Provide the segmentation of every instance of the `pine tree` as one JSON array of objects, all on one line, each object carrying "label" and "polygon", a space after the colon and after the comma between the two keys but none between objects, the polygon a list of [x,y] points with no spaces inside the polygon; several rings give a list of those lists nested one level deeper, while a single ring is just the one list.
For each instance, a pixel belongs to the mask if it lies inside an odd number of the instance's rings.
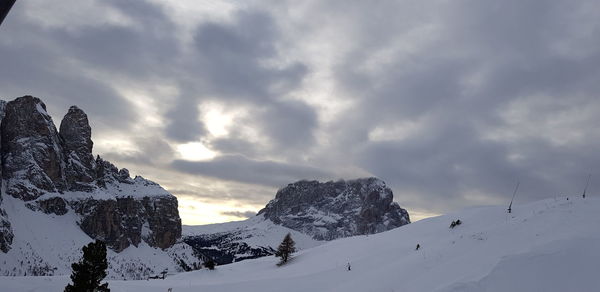
[{"label": "pine tree", "polygon": [[73,283],[66,286],[64,292],[109,292],[108,283],[100,284],[100,282],[107,276],[106,269],[108,268],[107,257],[106,259],[107,251],[106,246],[104,242],[98,240],[83,247],[83,258],[78,262],[72,264],[72,272],[71,279]]},{"label": "pine tree", "polygon": [[296,251],[295,247],[295,243],[291,237],[291,233],[288,233],[284,238],[277,250],[275,256],[281,258],[281,260],[280,264],[282,264],[286,263],[289,259],[290,255]]},{"label": "pine tree", "polygon": [[204,266],[210,270],[214,270],[215,269],[215,265],[216,265],[213,259],[208,259],[205,263],[204,261]]}]

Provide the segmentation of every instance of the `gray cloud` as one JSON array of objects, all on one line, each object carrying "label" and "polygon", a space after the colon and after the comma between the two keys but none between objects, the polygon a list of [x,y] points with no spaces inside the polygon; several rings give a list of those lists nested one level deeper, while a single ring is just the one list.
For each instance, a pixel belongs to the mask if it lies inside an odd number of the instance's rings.
[{"label": "gray cloud", "polygon": [[[253,121],[259,121],[253,124],[265,137],[284,147],[294,145],[300,140],[309,141],[316,124],[316,116],[313,109],[300,101],[283,100],[290,90],[299,85],[308,69],[304,64],[297,62],[286,64],[268,64],[275,61],[281,56],[277,48],[277,42],[280,35],[279,28],[270,15],[264,12],[241,10],[235,14],[232,23],[219,23],[211,22],[203,23],[198,27],[194,39],[195,54],[186,67],[190,78],[185,84],[186,90],[178,99],[175,107],[168,113],[169,123],[166,133],[168,137],[184,142],[196,140],[206,133],[198,117],[198,106],[202,101],[217,100],[233,107],[240,105],[253,108]],[[286,126],[292,126],[298,131],[292,131]],[[291,136],[289,132],[295,132],[299,135]]]},{"label": "gray cloud", "polygon": [[[600,120],[591,115],[573,124],[551,134],[555,137],[573,131],[581,132],[582,139],[575,145],[556,145],[540,136],[553,125],[558,126],[572,118],[569,113],[582,108],[598,108],[594,96],[598,89],[599,67],[590,64],[600,64],[600,50],[592,49],[584,52],[560,52],[560,47],[581,48],[590,45],[598,49],[599,40],[591,35],[573,38],[583,28],[574,20],[581,16],[585,1],[566,7],[560,2],[548,3],[542,7],[532,2],[508,1],[497,7],[481,3],[472,3],[441,11],[438,35],[417,53],[411,53],[409,63],[400,52],[381,66],[385,69],[377,72],[358,72],[352,68],[361,67],[361,60],[368,62],[370,58],[356,59],[356,55],[363,52],[378,51],[389,45],[387,38],[365,34],[364,39],[372,41],[367,51],[360,47],[338,66],[338,84],[360,98],[355,109],[357,114],[341,120],[335,126],[352,125],[340,136],[343,143],[362,145],[356,153],[356,163],[375,175],[385,178],[394,186],[401,201],[403,194],[418,193],[413,203],[421,207],[440,211],[475,203],[467,194],[476,192],[493,201],[510,197],[511,188],[519,178],[522,182],[526,201],[577,191],[576,184],[592,169],[597,168],[593,153],[595,134],[588,124],[597,124]],[[385,142],[368,141],[366,137],[375,127],[399,121],[417,122],[425,119],[427,124],[407,139],[390,134]],[[503,117],[515,102],[541,97],[539,108],[526,108],[528,116],[515,124]],[[538,132],[522,134],[513,141],[510,137],[491,141],[485,137],[506,126],[513,134],[533,125]],[[581,23],[599,28],[600,22],[585,16]],[[383,31],[391,33],[397,28],[381,26]]]},{"label": "gray cloud", "polygon": [[274,186],[283,186],[291,182],[307,178],[309,179],[318,178],[327,178],[330,176],[325,171],[312,167],[287,164],[273,161],[261,161],[249,159],[240,155],[222,155],[210,161],[202,161],[196,162],[181,160],[175,160],[171,166],[178,170],[189,173],[215,177],[215,178],[255,184]]},{"label": "gray cloud", "polygon": [[[160,74],[166,74],[167,68],[174,63],[171,59],[177,55],[176,43],[172,37],[173,26],[160,9],[142,1],[123,3],[114,0],[111,4],[120,8],[147,31],[142,33],[134,27],[115,25],[71,27],[46,27],[43,23],[27,14],[28,5],[16,5],[12,12],[11,23],[6,23],[6,30],[0,43],[0,54],[4,55],[0,78],[1,94],[8,99],[27,94],[43,97],[52,112],[62,114],[71,105],[76,104],[87,111],[96,130],[118,126],[124,130],[137,120],[138,113],[130,102],[114,89],[113,80],[99,77],[95,75],[99,70],[116,79],[134,77],[139,81]],[[90,20],[97,16],[89,15]]]},{"label": "gray cloud", "polygon": [[[599,146],[600,102],[596,96],[600,90],[600,19],[595,1],[546,1],[512,0],[496,3],[466,1],[423,1],[410,5],[396,1],[381,1],[376,4],[358,1],[312,1],[300,6],[295,2],[276,1],[269,4],[252,4],[234,9],[227,17],[198,20],[191,35],[184,35],[172,10],[143,1],[106,1],[101,4],[121,14],[123,23],[90,15],[91,23],[77,21],[71,26],[49,26],[17,4],[0,30],[0,95],[9,99],[26,94],[43,97],[51,113],[62,115],[72,103],[87,111],[95,133],[109,130],[127,137],[137,149],[107,151],[103,156],[142,169],[161,169],[168,180],[179,175],[230,185],[226,191],[199,186],[187,180],[171,190],[175,193],[212,201],[227,200],[266,203],[275,188],[300,179],[326,179],[350,173],[372,174],[381,177],[393,187],[397,202],[432,212],[444,212],[472,204],[495,203],[509,199],[514,183],[520,179],[524,201],[580,191],[589,171],[595,174],[600,165],[596,152]],[[224,136],[213,137],[200,119],[204,102],[216,102],[232,112],[241,109]],[[221,155],[211,161],[196,162],[176,160],[175,144],[198,140]],[[166,97],[148,88],[148,102],[133,99],[117,89],[124,84],[138,87],[166,84],[175,88]],[[161,125],[131,135],[132,128],[140,129],[141,118],[156,114]],[[165,107],[154,113],[142,112],[138,104]]]},{"label": "gray cloud", "polygon": [[256,212],[252,211],[224,211],[226,212],[221,212],[222,215],[236,217],[243,218],[245,218],[243,219],[252,217],[256,215]]}]

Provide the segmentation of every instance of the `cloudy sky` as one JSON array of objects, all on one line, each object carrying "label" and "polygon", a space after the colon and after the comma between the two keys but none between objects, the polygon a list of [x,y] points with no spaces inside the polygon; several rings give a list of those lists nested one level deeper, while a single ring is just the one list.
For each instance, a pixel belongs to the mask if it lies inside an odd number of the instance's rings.
[{"label": "cloudy sky", "polygon": [[242,219],[262,208],[282,185],[302,179],[324,180],[373,176],[381,177],[393,189],[395,199],[416,219],[481,204],[507,204],[517,181],[522,182],[516,204],[564,194],[581,194],[588,173],[593,174],[590,193],[600,195],[600,117],[600,5],[597,0],[415,1],[255,1],[179,0],[175,1],[75,0],[63,1],[19,0],[0,28],[0,98],[7,100],[28,94],[43,98],[57,125],[71,104],[86,110],[93,128],[94,153],[161,184],[179,198],[181,215],[186,225]]}]

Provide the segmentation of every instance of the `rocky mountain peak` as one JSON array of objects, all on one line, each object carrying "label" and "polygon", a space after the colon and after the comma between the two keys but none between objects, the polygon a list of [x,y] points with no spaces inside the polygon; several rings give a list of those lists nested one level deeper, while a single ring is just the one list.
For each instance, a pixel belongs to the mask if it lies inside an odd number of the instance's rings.
[{"label": "rocky mountain peak", "polygon": [[93,143],[91,139],[91,128],[89,124],[88,118],[84,111],[76,106],[71,106],[61,122],[59,131],[61,139],[63,139],[65,152],[74,151],[81,158],[85,158],[88,160],[94,160],[92,154]]},{"label": "rocky mountain peak", "polygon": [[25,200],[33,200],[47,192],[60,192],[65,187],[64,160],[62,146],[55,126],[47,112],[45,104],[38,98],[30,96],[23,96],[7,103],[5,109],[5,114],[1,126],[2,174],[4,179],[8,181],[6,189],[7,194]]},{"label": "rocky mountain peak", "polygon": [[376,233],[392,229],[410,223],[408,212],[393,201],[393,194],[383,181],[377,178],[372,177],[346,181],[342,180],[322,183],[317,181],[299,181],[288,185],[277,192],[275,199],[271,201],[258,214],[278,224],[310,235],[319,240],[329,240],[342,237]]},{"label": "rocky mountain peak", "polygon": [[[74,211],[79,217],[78,226],[91,238],[104,240],[110,248],[118,252],[132,245],[137,246],[142,240],[152,247],[167,248],[175,244],[181,233],[181,221],[177,207],[177,199],[157,184],[141,177],[131,178],[128,169],[119,169],[108,161],[92,155],[93,145],[91,137],[91,129],[86,112],[75,106],[71,106],[62,120],[58,132],[44,104],[38,97],[24,96],[7,103],[0,103],[0,151],[2,158],[1,175],[6,185],[4,193],[26,202],[26,207],[32,210],[61,216]],[[13,237],[10,220],[0,207],[0,250],[6,252],[10,247]]]},{"label": "rocky mountain peak", "polygon": [[70,189],[77,190],[88,189],[91,187],[87,185],[96,179],[95,170],[95,161],[92,154],[93,142],[91,138],[91,128],[87,116],[84,111],[76,106],[71,106],[61,122],[59,133],[63,143],[63,149],[66,162],[66,178]]}]

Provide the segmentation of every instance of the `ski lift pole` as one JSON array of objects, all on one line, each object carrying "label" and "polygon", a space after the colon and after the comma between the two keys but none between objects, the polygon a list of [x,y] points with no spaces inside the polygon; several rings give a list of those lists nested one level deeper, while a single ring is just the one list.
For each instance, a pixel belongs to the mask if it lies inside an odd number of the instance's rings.
[{"label": "ski lift pole", "polygon": [[512,205],[517,192],[518,188],[520,184],[520,182],[518,181],[514,191],[513,194],[510,204],[509,203],[508,213],[511,213],[512,211]]},{"label": "ski lift pole", "polygon": [[16,0],[0,0],[0,26],[12,7]]},{"label": "ski lift pole", "polygon": [[591,174],[589,174],[588,177],[585,188],[584,187],[583,195],[584,200],[586,196],[586,192],[588,188],[590,182],[591,176]]}]

